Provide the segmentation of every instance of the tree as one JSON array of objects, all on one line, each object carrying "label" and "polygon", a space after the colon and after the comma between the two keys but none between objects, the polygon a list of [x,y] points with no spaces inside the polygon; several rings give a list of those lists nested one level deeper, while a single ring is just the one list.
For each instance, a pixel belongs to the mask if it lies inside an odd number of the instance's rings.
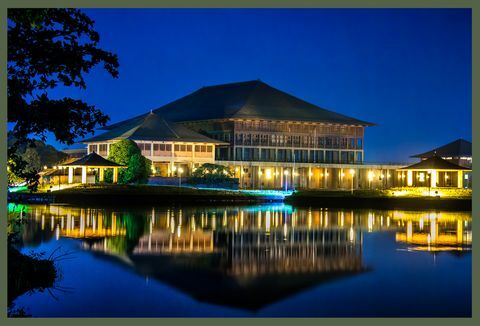
[{"label": "tree", "polygon": [[74,143],[75,138],[84,136],[94,131],[96,127],[105,125],[109,118],[97,108],[83,101],[67,97],[56,99],[49,97],[48,91],[59,86],[86,89],[85,74],[98,64],[103,64],[104,69],[114,78],[118,78],[118,57],[98,47],[99,35],[93,28],[95,23],[78,9],[56,8],[46,9],[8,9],[8,16],[8,122],[14,123],[12,134],[16,141],[8,148],[9,166],[13,173],[30,178],[30,175],[22,175],[25,162],[17,152],[18,147],[33,142],[32,136],[45,141],[47,132],[51,132],[57,140],[70,145]]},{"label": "tree", "polygon": [[40,156],[36,150],[36,149],[32,147],[28,147],[22,156],[22,158],[26,163],[25,169],[24,172],[27,173],[38,173],[41,169],[41,161]]},{"label": "tree", "polygon": [[[119,169],[118,183],[146,183],[150,174],[151,168],[151,161],[142,156],[140,150],[136,144],[136,143],[131,140],[125,139],[111,145],[108,159],[120,164],[129,166],[125,169]],[[105,176],[106,180],[111,180],[111,174],[107,173]]]}]

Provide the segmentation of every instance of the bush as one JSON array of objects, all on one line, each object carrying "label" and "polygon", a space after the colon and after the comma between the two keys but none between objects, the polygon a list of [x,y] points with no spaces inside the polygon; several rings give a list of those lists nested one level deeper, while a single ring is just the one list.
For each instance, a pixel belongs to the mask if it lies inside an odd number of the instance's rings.
[{"label": "bush", "polygon": [[192,174],[192,178],[196,178],[198,179],[202,178],[211,181],[222,181],[233,178],[233,172],[229,168],[222,165],[213,164],[205,163],[194,171]]}]

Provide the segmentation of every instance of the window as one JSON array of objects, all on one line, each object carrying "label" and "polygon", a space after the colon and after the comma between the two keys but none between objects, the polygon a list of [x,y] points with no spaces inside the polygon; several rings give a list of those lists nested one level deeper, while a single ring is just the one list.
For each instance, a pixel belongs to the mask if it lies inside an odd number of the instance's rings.
[{"label": "window", "polygon": [[362,138],[357,138],[357,149],[362,149],[362,144],[363,146],[362,142],[363,144]]},{"label": "window", "polygon": [[212,146],[206,146],[206,151],[210,153],[212,152]]},{"label": "window", "polygon": [[107,144],[100,144],[99,147],[99,155],[106,156],[107,154]]},{"label": "window", "polygon": [[180,151],[180,145],[174,145],[174,151]]},{"label": "window", "polygon": [[88,147],[88,149],[89,153],[96,152],[97,152],[97,144],[90,144]]}]

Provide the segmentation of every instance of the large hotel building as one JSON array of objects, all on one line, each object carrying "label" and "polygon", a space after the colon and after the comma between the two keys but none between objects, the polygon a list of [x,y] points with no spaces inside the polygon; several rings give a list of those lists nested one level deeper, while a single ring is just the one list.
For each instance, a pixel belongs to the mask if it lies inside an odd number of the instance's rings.
[{"label": "large hotel building", "polygon": [[152,161],[152,173],[157,176],[174,177],[181,171],[185,177],[203,163],[213,163],[228,166],[233,170],[241,188],[262,188],[274,189],[297,188],[352,189],[387,188],[402,183],[402,173],[396,172],[400,165],[364,164],[364,139],[365,129],[373,124],[324,109],[279,90],[257,80],[204,87],[190,94],[142,115],[105,127],[106,132],[84,141],[88,146],[88,153],[95,152],[106,157],[111,144],[122,139],[131,139],[139,145],[143,155]]}]

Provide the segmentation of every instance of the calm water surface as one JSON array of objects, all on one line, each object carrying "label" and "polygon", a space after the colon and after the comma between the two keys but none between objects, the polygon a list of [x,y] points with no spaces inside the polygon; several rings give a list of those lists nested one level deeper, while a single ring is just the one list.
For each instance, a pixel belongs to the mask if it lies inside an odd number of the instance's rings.
[{"label": "calm water surface", "polygon": [[282,205],[194,207],[97,208],[50,205],[34,205],[24,206],[9,204],[9,216],[14,217],[23,209],[25,222],[20,234],[22,251],[58,255],[57,267],[62,275],[53,289],[23,295],[15,300],[16,307],[22,307],[33,316],[120,316],[344,316],[471,316],[471,212],[403,211],[308,209]]}]

